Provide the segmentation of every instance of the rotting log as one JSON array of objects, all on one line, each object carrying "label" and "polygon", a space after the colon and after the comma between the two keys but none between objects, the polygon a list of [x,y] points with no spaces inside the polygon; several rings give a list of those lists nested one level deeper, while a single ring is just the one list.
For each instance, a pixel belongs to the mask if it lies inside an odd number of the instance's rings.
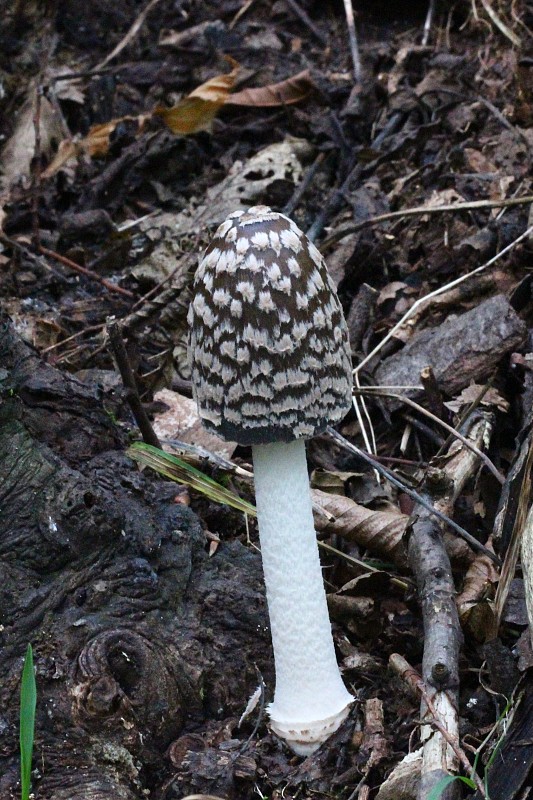
[{"label": "rotting log", "polygon": [[[244,701],[257,683],[255,664],[271,679],[271,659],[259,556],[236,542],[221,544],[215,557],[208,559],[199,519],[189,508],[175,503],[176,485],[141,472],[122,454],[123,441],[95,389],[44,363],[3,318],[0,327],[1,390],[4,401],[0,413],[0,593],[0,798],[18,797],[18,692],[24,652],[29,641],[34,647],[38,694],[33,787],[40,800],[139,800],[171,779],[174,769],[165,752],[182,731],[209,718],[228,721],[228,731],[236,723]],[[233,772],[229,770],[224,780],[230,790]]]}]

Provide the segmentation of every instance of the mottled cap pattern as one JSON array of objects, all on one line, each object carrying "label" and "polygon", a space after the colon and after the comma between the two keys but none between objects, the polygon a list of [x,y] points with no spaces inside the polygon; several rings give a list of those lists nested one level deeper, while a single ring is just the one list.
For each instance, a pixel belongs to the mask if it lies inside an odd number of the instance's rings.
[{"label": "mottled cap pattern", "polygon": [[219,227],[197,270],[188,320],[190,329],[189,354],[194,395],[204,424],[223,438],[245,444],[271,443],[312,436],[341,419],[350,408],[352,381],[348,331],[338,297],[322,256],[293,221],[265,206],[257,206],[230,215]]}]

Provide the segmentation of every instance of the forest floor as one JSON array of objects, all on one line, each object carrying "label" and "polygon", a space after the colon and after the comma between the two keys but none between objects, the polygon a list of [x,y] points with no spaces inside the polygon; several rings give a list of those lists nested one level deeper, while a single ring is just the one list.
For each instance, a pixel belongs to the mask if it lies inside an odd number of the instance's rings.
[{"label": "forest floor", "polygon": [[[533,13],[526,1],[437,2],[430,20],[427,2],[355,3],[360,65],[352,53],[345,9],[340,0],[217,1],[13,2],[0,19],[0,392],[0,488],[0,799],[19,797],[18,737],[20,676],[27,643],[33,645],[38,691],[33,790],[38,800],[177,800],[185,797],[398,800],[427,796],[449,770],[471,780],[436,789],[444,797],[526,798],[531,790],[533,693],[528,670],[533,665],[520,548],[533,535],[527,513],[531,498],[533,186]],[[264,204],[293,218],[323,252],[344,308],[356,372],[355,408],[337,429],[311,440],[308,453],[331,617],[341,672],[356,701],[348,722],[309,760],[293,756],[269,731],[264,706],[272,697],[274,676],[255,519],[193,487],[165,479],[125,453],[140,438],[138,398],[149,417],[145,441],[153,434],[207,475],[253,504],[250,470],[251,450],[218,440],[202,430],[193,405],[187,356],[187,312],[197,259],[228,212]],[[266,696],[239,725],[249,698],[264,679]],[[373,452],[377,466],[394,473],[395,486],[349,445]],[[122,385],[128,367],[135,385]],[[436,518],[427,504],[456,524]]]}]

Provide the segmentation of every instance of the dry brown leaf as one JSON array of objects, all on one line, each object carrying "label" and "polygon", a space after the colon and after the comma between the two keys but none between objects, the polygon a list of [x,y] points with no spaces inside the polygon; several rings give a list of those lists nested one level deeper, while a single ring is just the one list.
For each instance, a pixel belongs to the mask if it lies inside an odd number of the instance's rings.
[{"label": "dry brown leaf", "polygon": [[333,495],[317,490],[312,490],[313,502],[336,519],[332,522],[322,515],[315,515],[315,524],[318,531],[337,534],[348,540],[357,542],[361,547],[367,548],[384,559],[392,562],[401,569],[407,569],[408,565],[406,549],[403,539],[409,517],[405,514],[370,510],[359,505],[349,498],[338,495]]},{"label": "dry brown leaf", "polygon": [[462,627],[478,641],[483,642],[488,640],[494,635],[496,618],[492,602],[495,588],[499,579],[499,574],[493,562],[485,554],[477,554],[475,558],[469,567],[465,576],[461,593],[455,598]]},{"label": "dry brown leaf", "polygon": [[41,178],[46,179],[52,177],[58,170],[74,156],[78,156],[85,153],[91,157],[105,157],[109,151],[110,139],[111,135],[119,123],[129,121],[137,123],[138,127],[138,133],[142,131],[145,123],[149,119],[149,115],[140,115],[136,117],[128,116],[114,119],[106,123],[99,124],[91,127],[86,137],[76,140],[64,140],[60,143],[57,153],[47,168],[43,172]]},{"label": "dry brown leaf", "polygon": [[66,139],[60,142],[57,152],[48,166],[41,174],[41,179],[47,179],[53,176],[65,164],[74,157],[82,154],[83,148],[80,141],[70,140]]},{"label": "dry brown leaf", "polygon": [[240,69],[239,63],[227,55],[226,59],[232,68],[230,73],[219,75],[198,86],[188,97],[197,97],[204,100],[215,103],[223,103],[226,101],[229,91],[233,88]]},{"label": "dry brown leaf", "polygon": [[242,90],[229,96],[226,101],[226,105],[233,105],[263,107],[275,107],[297,103],[306,98],[315,88],[308,70],[304,70],[296,75],[278,83],[260,87]]},{"label": "dry brown leaf", "polygon": [[119,123],[127,121],[134,121],[138,118],[132,117],[122,117],[97,125],[91,127],[86,138],[80,142],[84,151],[92,157],[105,157],[109,151],[110,139],[111,135],[115,130]]},{"label": "dry brown leaf", "polygon": [[215,116],[228,99],[229,94],[235,83],[240,67],[238,63],[232,59],[228,58],[232,67],[231,73],[217,76],[202,84],[177,104],[171,108],[158,107],[154,109],[153,114],[160,117],[173,133],[185,135],[200,131],[209,129]]},{"label": "dry brown leaf", "polygon": [[467,606],[493,595],[493,589],[499,578],[499,574],[492,560],[483,554],[478,554],[475,559],[470,565],[465,576],[462,590],[457,597],[457,604],[460,614]]},{"label": "dry brown leaf", "polygon": [[[4,146],[0,159],[0,170],[3,174],[2,183],[6,188],[14,181],[30,174],[30,165],[35,153],[35,131],[34,116],[36,104],[37,92],[36,87],[32,85],[27,98],[17,115],[13,132]],[[40,100],[40,153],[48,156],[52,149],[52,143],[60,139],[63,134],[58,116],[53,106],[46,97],[42,96]]]},{"label": "dry brown leaf", "polygon": [[209,101],[196,97],[187,97],[174,106],[170,108],[159,107],[154,110],[154,115],[159,116],[171,131],[175,134],[185,135],[205,130],[209,130],[213,120],[223,103]]},{"label": "dry brown leaf", "polygon": [[227,459],[231,458],[236,447],[236,443],[224,441],[217,435],[206,430],[201,423],[196,402],[168,389],[163,389],[155,394],[154,400],[165,404],[166,410],[155,414],[153,424],[154,430],[159,439],[177,439],[194,445],[198,447],[202,447]]},{"label": "dry brown leaf", "polygon": [[[484,389],[483,385],[472,383],[467,387],[452,401],[445,402],[444,405],[453,412],[458,413],[460,409],[471,404],[477,400]],[[509,411],[510,404],[495,388],[490,387],[484,394],[480,402],[482,406],[493,406],[506,413]]]},{"label": "dry brown leaf", "polygon": [[173,133],[185,135],[208,129],[219,110],[223,106],[236,79],[240,66],[235,60],[228,57],[232,69],[230,73],[216,76],[198,87],[189,95],[172,108],[157,107],[147,114],[117,118],[92,127],[83,139],[71,141],[65,140],[61,142],[57,153],[48,167],[42,174],[43,179],[52,177],[71,157],[84,153],[92,157],[104,157],[108,153],[111,135],[120,122],[135,122],[138,127],[137,133],[141,133],[147,121],[156,116],[160,117]]}]

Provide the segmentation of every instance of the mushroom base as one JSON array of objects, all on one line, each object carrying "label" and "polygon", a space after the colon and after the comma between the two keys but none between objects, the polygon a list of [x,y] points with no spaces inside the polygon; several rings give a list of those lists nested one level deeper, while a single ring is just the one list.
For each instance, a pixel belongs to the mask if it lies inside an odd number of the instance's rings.
[{"label": "mushroom base", "polygon": [[325,719],[308,722],[291,722],[276,720],[275,713],[269,707],[270,727],[275,734],[284,740],[294,753],[301,756],[307,756],[313,753],[337,730],[348,715],[350,708],[350,704],[336,714]]}]

